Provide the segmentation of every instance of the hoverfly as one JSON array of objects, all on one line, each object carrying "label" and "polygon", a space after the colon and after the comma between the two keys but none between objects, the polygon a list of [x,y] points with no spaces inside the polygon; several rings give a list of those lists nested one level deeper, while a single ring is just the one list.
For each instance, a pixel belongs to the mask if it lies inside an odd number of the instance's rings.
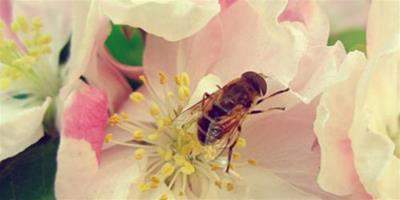
[{"label": "hoverfly", "polygon": [[[215,145],[223,147],[221,153],[228,148],[228,164],[225,171],[229,172],[230,164],[233,150],[239,137],[241,130],[241,124],[248,114],[255,114],[265,112],[260,110],[252,110],[253,107],[258,104],[269,98],[288,91],[288,88],[274,93],[265,97],[267,90],[267,84],[264,76],[255,72],[249,71],[242,74],[240,78],[236,78],[212,94],[205,93],[202,100],[191,108],[192,111],[200,108],[201,114],[197,121],[197,135],[199,142],[203,145]],[[285,110],[285,107],[274,107],[267,110]]]}]

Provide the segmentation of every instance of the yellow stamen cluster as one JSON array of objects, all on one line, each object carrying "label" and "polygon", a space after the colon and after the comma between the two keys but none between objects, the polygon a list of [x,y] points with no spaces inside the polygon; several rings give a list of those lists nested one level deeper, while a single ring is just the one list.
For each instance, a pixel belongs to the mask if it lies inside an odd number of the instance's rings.
[{"label": "yellow stamen cluster", "polygon": [[19,37],[19,42],[10,39],[6,39],[4,35],[3,30],[5,27],[4,23],[0,22],[0,62],[4,65],[0,72],[0,90],[7,90],[9,87],[12,81],[19,79],[23,77],[30,79],[33,81],[41,81],[37,76],[32,69],[39,58],[51,53],[50,43],[52,42],[51,36],[47,34],[42,33],[42,23],[40,18],[34,18],[30,21],[25,17],[19,16],[11,25],[11,31]]},{"label": "yellow stamen cluster", "polygon": [[[160,184],[164,184],[172,191],[176,191],[178,196],[184,196],[190,185],[197,184],[191,181],[194,176],[200,175],[205,177],[220,188],[229,191],[235,191],[234,179],[238,176],[236,172],[226,173],[227,165],[226,153],[222,152],[225,146],[211,145],[202,145],[197,138],[197,116],[189,114],[188,119],[183,120],[180,118],[190,96],[190,91],[189,87],[190,81],[189,77],[187,73],[181,73],[175,76],[176,90],[171,90],[168,85],[168,78],[165,73],[159,72],[159,83],[163,89],[155,92],[144,76],[139,77],[143,82],[149,96],[145,96],[139,92],[133,92],[130,96],[132,102],[146,107],[151,118],[152,122],[141,123],[130,120],[124,113],[114,114],[109,118],[109,122],[110,126],[116,126],[122,129],[131,135],[131,140],[124,142],[115,141],[112,137],[106,137],[106,141],[135,148],[134,153],[135,159],[140,160],[146,157],[148,164],[145,169],[145,179],[137,185],[140,191],[145,192],[158,188]],[[242,161],[236,165],[230,162],[230,170],[235,170],[235,166],[246,164],[254,165],[257,162],[254,160]],[[237,152],[233,152],[232,162],[237,162],[241,159],[241,155]],[[237,146],[242,147],[246,147],[246,140],[240,137],[237,142]],[[167,198],[167,195],[163,195],[160,199]]]}]

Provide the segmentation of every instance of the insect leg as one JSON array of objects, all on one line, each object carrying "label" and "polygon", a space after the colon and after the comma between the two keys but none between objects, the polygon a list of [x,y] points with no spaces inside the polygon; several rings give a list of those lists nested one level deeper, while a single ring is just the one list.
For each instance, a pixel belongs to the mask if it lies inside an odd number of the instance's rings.
[{"label": "insect leg", "polygon": [[253,114],[266,113],[270,112],[274,110],[285,111],[286,109],[286,107],[274,107],[270,108],[266,110],[256,110],[250,111],[249,115],[250,114]]},{"label": "insect leg", "polygon": [[257,101],[256,104],[259,104],[268,99],[275,96],[289,91],[291,89],[287,88],[286,89],[277,91],[278,92],[275,92],[268,96]]},{"label": "insect leg", "polygon": [[210,98],[210,93],[209,95],[206,91],[203,95],[202,102],[202,108],[203,110],[205,101],[209,96]]},{"label": "insect leg", "polygon": [[231,145],[229,146],[228,155],[228,161],[227,166],[225,172],[228,173],[229,173],[230,165],[231,167],[231,162],[233,151],[234,148],[237,142],[237,140],[235,140],[235,142]]}]

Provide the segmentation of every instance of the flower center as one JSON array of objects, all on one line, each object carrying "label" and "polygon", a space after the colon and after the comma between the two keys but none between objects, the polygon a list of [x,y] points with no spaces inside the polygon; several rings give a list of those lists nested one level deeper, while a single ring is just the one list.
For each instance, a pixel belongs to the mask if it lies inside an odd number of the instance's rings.
[{"label": "flower center", "polygon": [[4,32],[5,24],[0,21],[0,92],[6,92],[12,97],[24,95],[27,96],[33,96],[40,99],[43,99],[48,96],[55,96],[58,92],[60,85],[58,76],[58,72],[54,71],[50,66],[48,56],[51,52],[50,46],[52,39],[50,35],[42,33],[42,23],[41,19],[36,17],[29,21],[24,17],[18,17],[11,25],[10,34],[16,37],[5,37]]},{"label": "flower center", "polygon": [[[127,133],[132,135],[131,140],[122,142],[113,139],[113,134],[107,134],[105,140],[107,142],[135,148],[134,157],[138,160],[148,158],[145,174],[144,181],[137,183],[138,189],[143,192],[158,188],[161,183],[165,184],[169,190],[179,197],[199,197],[201,193],[207,192],[207,187],[204,185],[215,184],[218,188],[230,191],[235,191],[235,182],[239,180],[240,176],[235,170],[235,166],[248,164],[255,165],[256,161],[253,159],[247,161],[240,161],[240,155],[237,151],[233,153],[229,174],[225,170],[228,166],[227,158],[225,148],[218,147],[213,145],[203,145],[198,141],[197,132],[197,121],[201,115],[201,111],[186,110],[191,92],[189,88],[190,79],[187,73],[180,73],[175,78],[175,90],[170,90],[166,85],[168,77],[163,73],[160,73],[160,83],[163,89],[156,94],[154,90],[147,82],[144,77],[140,78],[144,83],[149,94],[153,99],[147,100],[143,94],[139,92],[134,92],[129,96],[133,103],[138,104],[143,104],[148,107],[148,113],[152,116],[153,122],[148,124],[130,120],[127,113],[114,114],[110,117],[109,122],[110,126],[117,126]],[[242,148],[246,146],[246,140],[240,137],[237,142],[237,147]],[[167,194],[163,194],[159,199],[168,199]]]}]

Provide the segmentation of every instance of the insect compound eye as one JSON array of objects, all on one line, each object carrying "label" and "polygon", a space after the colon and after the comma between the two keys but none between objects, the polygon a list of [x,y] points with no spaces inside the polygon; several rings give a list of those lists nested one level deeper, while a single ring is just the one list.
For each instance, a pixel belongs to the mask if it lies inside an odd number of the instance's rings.
[{"label": "insect compound eye", "polygon": [[246,79],[253,87],[255,90],[259,91],[260,95],[260,96],[264,96],[266,94],[267,90],[267,85],[265,79],[259,74],[255,72],[250,71],[242,74],[242,78]]}]

